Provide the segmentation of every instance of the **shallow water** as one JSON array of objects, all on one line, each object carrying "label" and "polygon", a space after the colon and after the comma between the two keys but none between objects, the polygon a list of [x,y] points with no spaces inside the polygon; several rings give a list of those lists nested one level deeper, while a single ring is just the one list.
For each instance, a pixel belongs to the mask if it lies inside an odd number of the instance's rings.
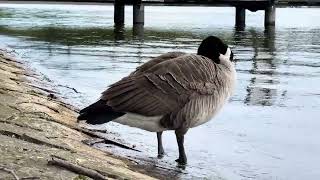
[{"label": "shallow water", "polygon": [[164,174],[169,173],[178,178],[237,179],[316,179],[320,176],[319,166],[320,158],[320,130],[319,112],[320,100],[320,21],[315,20],[320,18],[319,8],[291,8],[277,9],[277,28],[264,31],[263,25],[263,12],[247,13],[247,28],[243,31],[235,31],[234,26],[234,8],[190,7],[146,7],[146,22],[144,33],[132,29],[132,9],[127,7],[126,28],[113,29],[113,6],[79,5],[20,5],[0,4],[0,46],[14,49],[35,68],[58,84],[77,89],[78,93],[69,88],[60,87],[62,95],[70,102],[81,108],[95,101],[107,86],[133,71],[137,66],[151,58],[169,51],[182,51],[194,53],[202,39],[209,35],[219,36],[231,45],[236,58],[236,68],[238,73],[236,93],[216,118],[208,123],[190,130],[187,135],[185,144],[189,162],[187,167],[179,173],[174,161],[178,154],[177,146],[173,132],[165,132],[163,138],[166,155],[161,161],[156,158],[156,134],[112,123],[107,125],[107,129],[118,134],[116,138],[136,147],[143,153],[121,151],[114,147],[99,146],[122,155],[140,159],[159,166],[168,168],[173,170],[163,170]]}]

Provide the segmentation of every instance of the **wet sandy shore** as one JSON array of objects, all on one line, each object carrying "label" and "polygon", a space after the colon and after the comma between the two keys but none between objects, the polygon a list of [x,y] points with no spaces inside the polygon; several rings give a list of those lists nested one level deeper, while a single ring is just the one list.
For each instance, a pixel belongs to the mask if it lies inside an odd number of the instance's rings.
[{"label": "wet sandy shore", "polygon": [[129,160],[117,157],[109,153],[98,150],[86,144],[94,139],[100,139],[96,132],[90,131],[79,126],[76,121],[77,109],[65,103],[59,98],[59,94],[52,89],[49,80],[29,69],[27,65],[18,60],[4,50],[0,50],[0,157],[0,179],[14,179],[14,174],[21,179],[91,179],[78,174],[67,168],[47,163],[54,158],[65,162],[88,170],[92,170],[109,179],[151,179],[153,178],[141,173],[143,169],[132,168],[136,165]]}]

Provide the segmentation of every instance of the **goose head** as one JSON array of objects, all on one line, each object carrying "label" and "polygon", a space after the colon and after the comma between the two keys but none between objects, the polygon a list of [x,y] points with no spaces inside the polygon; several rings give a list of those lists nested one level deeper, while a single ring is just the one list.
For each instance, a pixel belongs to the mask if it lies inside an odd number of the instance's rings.
[{"label": "goose head", "polygon": [[225,44],[222,40],[217,37],[213,36],[209,36],[201,42],[200,46],[199,46],[197,54],[200,55],[204,56],[214,61],[214,62],[219,64],[221,62],[219,61],[226,60],[233,61],[233,54],[231,50],[228,45]]}]

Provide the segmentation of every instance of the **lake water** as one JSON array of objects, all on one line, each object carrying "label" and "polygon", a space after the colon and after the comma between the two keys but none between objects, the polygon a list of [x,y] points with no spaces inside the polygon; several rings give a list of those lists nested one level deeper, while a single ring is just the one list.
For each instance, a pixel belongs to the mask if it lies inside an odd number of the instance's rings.
[{"label": "lake water", "polygon": [[[181,51],[194,53],[202,39],[209,35],[219,36],[231,46],[235,55],[238,76],[235,94],[217,117],[202,126],[192,129],[187,133],[185,142],[188,164],[185,170],[180,170],[174,161],[178,155],[174,132],[165,132],[163,138],[166,155],[161,161],[156,158],[156,134],[112,123],[106,125],[106,129],[114,133],[114,138],[136,147],[142,153],[134,153],[101,144],[97,146],[119,154],[142,160],[152,165],[166,168],[161,173],[184,179],[266,179],[315,180],[320,177],[320,118],[320,10],[316,8],[277,8],[276,29],[263,30],[264,11],[253,13],[247,12],[247,28],[241,32],[234,29],[234,8],[197,7],[145,7],[145,33],[132,29],[132,8],[126,7],[126,28],[113,28],[113,7],[93,5],[38,5],[0,4],[0,47],[15,49],[21,58],[26,60],[34,68],[58,84],[62,96],[77,107],[82,108],[95,101],[107,86],[133,71],[137,66],[151,58],[169,51]],[[61,86],[76,88],[79,93]]]}]

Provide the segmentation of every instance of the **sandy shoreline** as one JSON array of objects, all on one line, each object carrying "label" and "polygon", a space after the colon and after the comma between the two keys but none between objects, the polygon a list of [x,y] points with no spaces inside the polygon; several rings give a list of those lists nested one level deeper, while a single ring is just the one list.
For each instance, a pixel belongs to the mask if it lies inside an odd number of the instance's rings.
[{"label": "sandy shoreline", "polygon": [[21,179],[25,178],[42,179],[80,179],[84,177],[70,170],[54,165],[47,164],[53,157],[61,159],[66,162],[92,170],[99,173],[109,179],[153,179],[152,177],[139,173],[142,169],[137,169],[131,168],[135,165],[131,161],[103,152],[85,144],[84,142],[96,138],[100,138],[95,133],[81,128],[76,122],[77,110],[73,107],[63,102],[55,92],[50,89],[50,84],[44,80],[42,76],[31,71],[27,66],[4,51],[0,51],[0,155],[0,179],[14,179],[13,173],[11,173],[7,170],[11,170]]}]

